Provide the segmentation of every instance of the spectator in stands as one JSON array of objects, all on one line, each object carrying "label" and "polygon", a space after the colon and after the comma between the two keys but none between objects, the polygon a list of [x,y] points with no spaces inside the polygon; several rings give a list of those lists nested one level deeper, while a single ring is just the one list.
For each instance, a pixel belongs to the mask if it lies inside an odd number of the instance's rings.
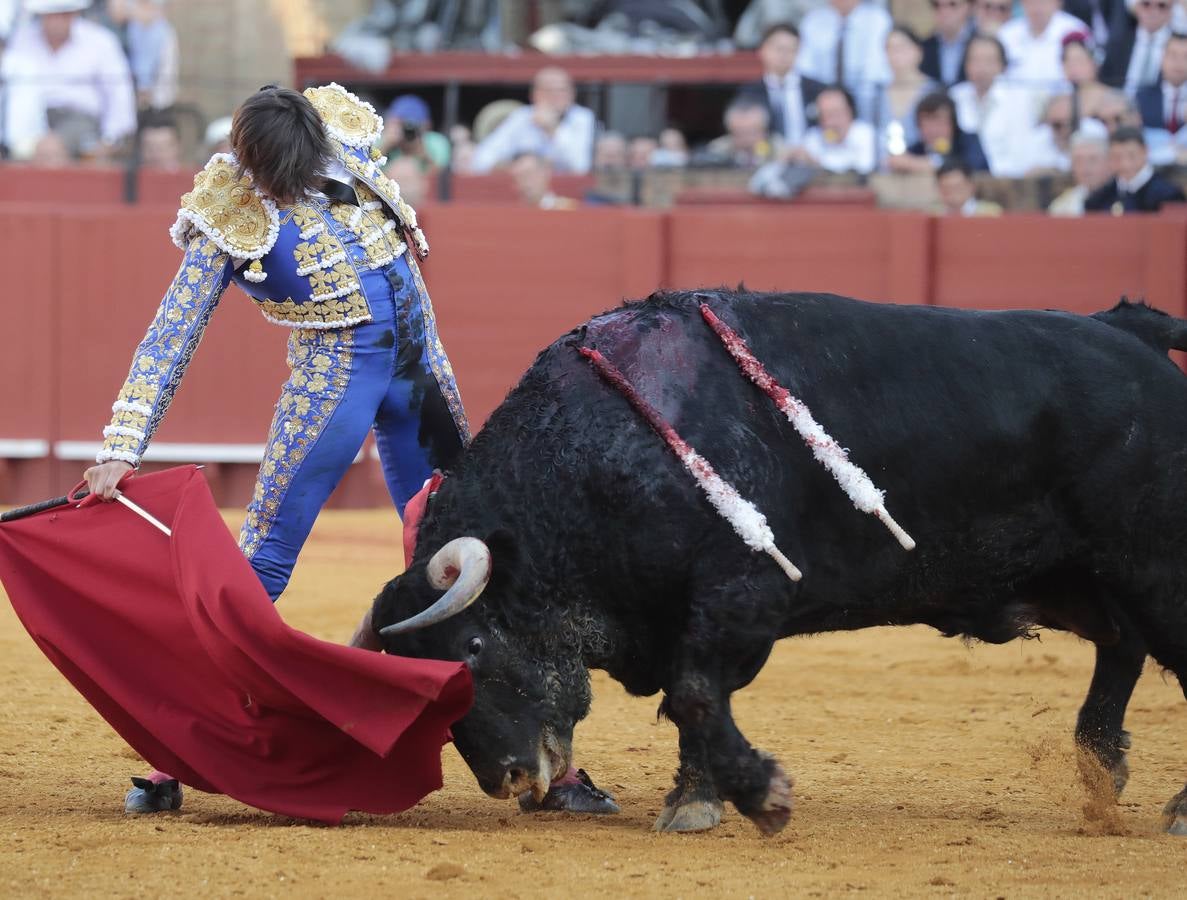
[{"label": "spectator in stands", "polygon": [[1076,128],[1081,117],[1092,117],[1100,101],[1110,89],[1098,80],[1098,66],[1092,49],[1088,42],[1086,35],[1074,33],[1064,39],[1061,56],[1064,75],[1073,98],[1072,121]]},{"label": "spectator in stands", "polygon": [[695,157],[694,162],[700,165],[718,165],[742,167],[755,167],[772,159],[776,154],[776,148],[769,133],[769,118],[766,104],[742,97],[732,100],[724,113],[725,135],[712,141]]},{"label": "spectator in stands", "polygon": [[[1045,105],[1043,116],[1040,124],[1031,135],[1030,146],[1023,151],[1028,156],[1026,170],[1021,174],[1032,174],[1069,171],[1071,164],[1071,137],[1076,130],[1073,97],[1070,93],[1052,96]],[[1081,131],[1105,140],[1108,134],[1099,123],[1091,119],[1085,119]]]},{"label": "spectator in stands", "polygon": [[974,33],[971,0],[931,0],[935,21],[935,31],[922,44],[923,57],[920,68],[929,78],[946,86],[950,86],[965,80],[966,75],[963,64],[967,43]]},{"label": "spectator in stands", "polygon": [[763,36],[758,52],[763,69],[763,77],[761,81],[745,85],[740,89],[738,97],[767,105],[771,133],[777,135],[785,146],[794,147],[801,143],[813,117],[811,111],[817,96],[826,84],[806,76],[802,76],[794,71],[800,43],[799,34],[793,26],[782,23],[771,26]]},{"label": "spectator in stands", "polygon": [[206,160],[215,153],[227,153],[231,152],[230,138],[232,126],[232,117],[226,116],[215,119],[208,124],[204,134],[204,151]]},{"label": "spectator in stands", "polygon": [[1132,14],[1124,16],[1120,25],[1112,30],[1100,73],[1101,80],[1110,86],[1123,88],[1127,96],[1134,97],[1140,88],[1157,83],[1164,49],[1171,34],[1170,27],[1172,0],[1138,0],[1132,6]]},{"label": "spectator in stands", "polygon": [[44,132],[36,143],[32,155],[29,160],[31,165],[41,168],[60,168],[69,166],[72,162],[68,147],[59,135],[52,130]]},{"label": "spectator in stands", "polygon": [[652,167],[652,158],[658,147],[658,141],[654,138],[647,136],[637,136],[630,141],[629,150],[629,168],[635,171],[643,171]]},{"label": "spectator in stands", "polygon": [[1021,177],[1030,167],[1029,142],[1040,115],[1040,100],[1038,94],[1026,87],[1009,82],[1005,77],[1006,59],[1004,47],[996,38],[976,34],[967,45],[965,65],[969,80],[952,87],[949,92],[956,108],[958,128],[978,137],[992,173],[1000,177]]},{"label": "spectator in stands", "polygon": [[1007,73],[1011,80],[1035,90],[1056,90],[1062,81],[1061,54],[1063,38],[1072,33],[1083,33],[1086,29],[1085,23],[1061,9],[1061,0],[1020,0],[1024,15],[1003,24],[997,35],[1005,49],[1009,63]]},{"label": "spectator in stands", "polygon": [[141,164],[144,168],[174,172],[180,171],[183,167],[181,136],[176,123],[172,118],[162,114],[157,114],[146,119],[142,125],[139,136],[139,148]]},{"label": "spectator in stands", "polygon": [[127,62],[117,39],[109,30],[79,17],[91,0],[26,0],[26,10],[36,17],[17,27],[0,63],[0,80],[7,85],[3,104],[6,108],[5,139],[14,157],[27,157],[40,136],[47,130],[55,130],[66,143],[72,156],[97,160],[106,159],[134,132],[136,125],[135,98]]},{"label": "spectator in stands", "polygon": [[1171,34],[1164,49],[1159,82],[1139,89],[1136,94],[1135,101],[1141,115],[1143,126],[1148,129],[1163,130],[1174,136],[1182,126],[1187,115],[1187,35]]},{"label": "spectator in stands", "polygon": [[867,0],[828,0],[828,5],[813,9],[804,16],[800,28],[802,44],[798,58],[798,68],[801,74],[826,84],[838,84],[844,86],[856,100],[860,118],[872,121],[878,85],[888,82],[890,74],[885,49],[886,38],[893,24],[886,10]]},{"label": "spectator in stands", "polygon": [[1145,141],[1139,128],[1121,127],[1109,137],[1109,164],[1112,178],[1086,198],[1084,205],[1087,212],[1107,211],[1115,215],[1136,212],[1157,212],[1164,204],[1187,202],[1187,198],[1178,186],[1156,174],[1148,159]]},{"label": "spectator in stands", "polygon": [[608,130],[598,137],[594,147],[593,166],[593,171],[622,171],[628,167],[628,144],[625,136],[618,132]]},{"label": "spectator in stands", "polygon": [[678,168],[687,165],[690,156],[687,142],[682,132],[675,128],[669,127],[661,131],[658,140],[659,146],[652,158],[652,167]]},{"label": "spectator in stands", "polygon": [[1092,118],[1102,123],[1110,134],[1122,127],[1141,127],[1141,117],[1133,101],[1122,92],[1118,90],[1109,90],[1103,94],[1097,102]]},{"label": "spectator in stands", "polygon": [[942,164],[936,172],[936,181],[943,214],[953,216],[971,217],[980,216],[999,216],[1003,213],[1001,206],[995,203],[977,200],[972,171],[965,162],[950,158]]},{"label": "spectator in stands", "polygon": [[828,87],[821,92],[817,99],[819,124],[809,130],[802,145],[789,151],[785,156],[791,162],[818,167],[834,173],[853,172],[863,175],[871,173],[876,165],[877,149],[874,128],[869,123],[856,120],[856,106],[852,95],[841,87]]},{"label": "spectator in stands", "polygon": [[387,176],[397,183],[400,189],[401,197],[416,209],[430,199],[431,178],[418,158],[410,155],[405,155],[391,159],[385,169]]},{"label": "spectator in stands", "polygon": [[1084,206],[1086,198],[1105,184],[1110,178],[1108,159],[1108,142],[1106,137],[1100,134],[1090,134],[1080,131],[1071,137],[1071,172],[1075,183],[1056,197],[1048,207],[1048,213],[1057,216],[1080,216],[1084,214]]},{"label": "spectator in stands", "polygon": [[483,173],[510,162],[520,154],[529,152],[546,158],[557,172],[584,174],[590,171],[596,123],[593,112],[575,103],[575,91],[570,77],[562,68],[548,67],[537,72],[532,84],[530,105],[514,110],[476,149],[472,164],[473,172]]},{"label": "spectator in stands", "polygon": [[919,139],[915,123],[915,108],[923,97],[940,89],[940,84],[923,74],[920,67],[923,57],[922,43],[912,31],[904,26],[895,26],[887,37],[886,52],[892,76],[890,82],[882,90],[879,114],[877,118],[881,131],[879,138],[879,157],[883,158],[889,154],[900,154]]},{"label": "spectator in stands", "polygon": [[384,117],[384,130],[381,139],[381,150],[390,159],[407,155],[417,160],[425,171],[449,168],[452,147],[448,138],[432,129],[431,113],[426,102],[418,96],[407,94],[396,97],[388,107]]},{"label": "spectator in stands", "polygon": [[456,124],[451,127],[448,135],[451,147],[451,161],[450,168],[455,172],[468,173],[476,146],[470,128],[461,124]]},{"label": "spectator in stands", "polygon": [[577,202],[569,198],[557,196],[551,189],[552,168],[549,159],[539,154],[531,153],[521,153],[512,162],[510,170],[521,204],[547,210],[565,210],[577,208]]},{"label": "spectator in stands", "polygon": [[176,33],[164,10],[165,0],[125,0],[120,4],[111,6],[110,12],[117,21],[124,21],[124,34],[130,66],[137,94],[138,105],[143,109],[166,109],[175,103],[178,85],[178,42]]},{"label": "spectator in stands", "polygon": [[963,163],[972,171],[987,171],[989,166],[977,136],[963,131],[958,127],[954,103],[945,93],[937,92],[923,98],[916,107],[917,127],[921,138],[904,153],[890,157],[887,166],[890,171],[903,173],[934,172],[950,158]]},{"label": "spectator in stands", "polygon": [[974,0],[973,7],[973,13],[974,33],[989,36],[997,36],[1000,29],[1013,15],[1013,3],[1009,0]]}]

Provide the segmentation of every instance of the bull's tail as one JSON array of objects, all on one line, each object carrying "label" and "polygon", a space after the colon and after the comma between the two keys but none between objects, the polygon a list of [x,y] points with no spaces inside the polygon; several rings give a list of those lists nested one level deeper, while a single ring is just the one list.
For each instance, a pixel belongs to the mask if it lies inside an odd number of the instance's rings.
[{"label": "bull's tail", "polygon": [[1130,333],[1160,353],[1165,354],[1170,350],[1187,350],[1187,319],[1177,318],[1147,305],[1143,302],[1132,302],[1123,297],[1119,303],[1111,309],[1093,314],[1092,318],[1110,326]]}]

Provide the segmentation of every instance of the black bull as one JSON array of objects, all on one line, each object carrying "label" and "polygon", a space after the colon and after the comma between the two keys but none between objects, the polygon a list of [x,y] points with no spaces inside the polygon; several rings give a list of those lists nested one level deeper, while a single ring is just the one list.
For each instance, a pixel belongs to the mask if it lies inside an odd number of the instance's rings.
[{"label": "black bull", "polygon": [[[713,293],[658,295],[597,317],[547,347],[493,415],[430,506],[412,565],[377,598],[372,616],[389,652],[467,661],[477,685],[475,707],[453,730],[458,748],[488,794],[539,793],[569,760],[573,725],[589,711],[588,668],[604,669],[634,695],[664,694],[661,709],[679,728],[680,769],[657,828],[692,831],[717,824],[725,799],[769,834],[785,825],[791,810],[790,785],[777,761],[748,744],[731,717],[730,695],[753,680],[779,637],[919,622],[953,635],[996,643],[1031,635],[1036,626],[1071,631],[1096,644],[1096,669],[1075,735],[1122,787],[1126,778],[1124,712],[1147,654],[1187,685],[1187,380],[1167,357],[1169,347],[1187,347],[1187,322],[1126,302],[1095,317],[1040,311],[985,312],[868,304],[828,295]],[[887,506],[919,544],[905,552],[874,517],[857,511],[767,397],[745,378],[698,313],[702,301],[742,335],[775,378],[806,403],[819,421],[887,493]],[[577,351],[598,348],[720,473],[765,513],[780,549],[804,571],[794,584],[766,554],[752,552],[713,509],[673,453]],[[447,594],[450,617],[426,627],[389,627],[432,606],[461,569],[464,577]],[[1168,829],[1187,833],[1187,790],[1166,808]],[[461,535],[473,538],[462,553],[437,551]],[[486,582],[480,601],[458,612]]]}]

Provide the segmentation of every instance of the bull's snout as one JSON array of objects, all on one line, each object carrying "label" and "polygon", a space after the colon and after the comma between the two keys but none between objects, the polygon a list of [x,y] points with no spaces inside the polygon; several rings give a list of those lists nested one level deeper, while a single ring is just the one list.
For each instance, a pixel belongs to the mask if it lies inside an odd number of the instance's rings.
[{"label": "bull's snout", "polygon": [[542,801],[554,778],[561,776],[568,770],[568,760],[564,754],[551,746],[543,740],[535,758],[513,757],[500,760],[501,770],[492,778],[480,779],[480,785],[490,796],[500,799],[519,796],[530,791],[536,801]]}]

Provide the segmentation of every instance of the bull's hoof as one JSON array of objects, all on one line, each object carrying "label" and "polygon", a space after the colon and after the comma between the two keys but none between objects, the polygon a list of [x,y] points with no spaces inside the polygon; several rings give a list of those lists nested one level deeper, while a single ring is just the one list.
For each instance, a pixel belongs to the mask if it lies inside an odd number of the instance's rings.
[{"label": "bull's hoof", "polygon": [[618,813],[620,809],[611,794],[595,786],[584,769],[578,769],[573,777],[554,783],[541,801],[536,801],[529,791],[519,798],[520,809],[525,812],[552,811],[579,813],[608,814]]},{"label": "bull's hoof", "polygon": [[133,788],[125,795],[125,812],[131,814],[145,814],[180,809],[183,798],[182,787],[176,778],[155,782],[146,778],[132,777]]},{"label": "bull's hoof", "polygon": [[763,754],[770,773],[767,793],[757,811],[744,811],[764,836],[771,836],[782,830],[790,820],[794,804],[792,790],[793,782],[774,758]]},{"label": "bull's hoof", "polygon": [[1164,826],[1167,833],[1173,835],[1187,837],[1187,789],[1171,798],[1164,808]]},{"label": "bull's hoof", "polygon": [[652,830],[659,832],[680,833],[690,833],[710,830],[720,823],[723,811],[723,805],[719,799],[694,801],[672,806],[665,806],[657,818]]}]

